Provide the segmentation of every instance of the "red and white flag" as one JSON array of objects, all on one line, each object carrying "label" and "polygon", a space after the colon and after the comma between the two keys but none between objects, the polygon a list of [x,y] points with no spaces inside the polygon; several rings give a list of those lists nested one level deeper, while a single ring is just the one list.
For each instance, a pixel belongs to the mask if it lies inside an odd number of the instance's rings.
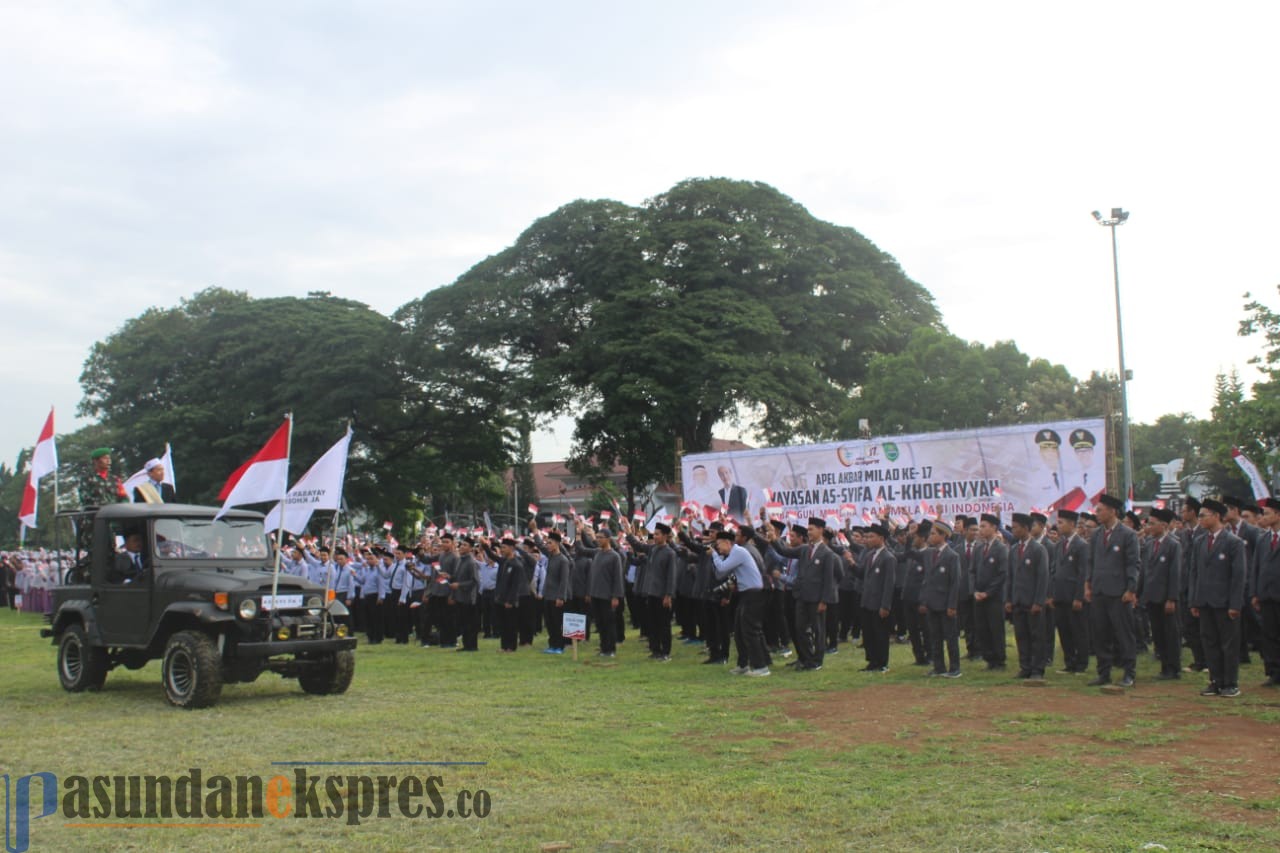
[{"label": "red and white flag", "polygon": [[609,521],[612,517],[612,512],[607,510],[602,510],[599,514],[600,519],[604,521]]},{"label": "red and white flag", "polygon": [[537,515],[539,508],[537,504],[531,503],[527,505],[527,510],[530,515],[535,516]]},{"label": "red and white flag", "polygon": [[261,449],[229,477],[217,497],[224,502],[216,518],[220,517],[234,506],[280,500],[286,493],[292,420],[291,414]]},{"label": "red and white flag", "polygon": [[41,431],[30,462],[29,479],[24,489],[19,512],[19,519],[23,527],[36,528],[39,480],[56,470],[58,464],[54,436],[54,412],[52,408]]},{"label": "red and white flag", "polygon": [[850,503],[844,503],[840,505],[839,512],[842,517],[848,518],[852,518],[857,515],[857,508],[856,504]]},{"label": "red and white flag", "polygon": [[1231,452],[1233,459],[1249,480],[1255,499],[1269,497],[1270,490],[1255,464],[1237,447],[1233,447]]},{"label": "red and white flag", "polygon": [[633,514],[633,520],[637,522],[643,523],[647,518],[647,514],[643,511],[637,509]]},{"label": "red and white flag", "polygon": [[783,503],[776,501],[770,501],[765,504],[766,513],[768,517],[775,517],[780,514],[783,508]]}]

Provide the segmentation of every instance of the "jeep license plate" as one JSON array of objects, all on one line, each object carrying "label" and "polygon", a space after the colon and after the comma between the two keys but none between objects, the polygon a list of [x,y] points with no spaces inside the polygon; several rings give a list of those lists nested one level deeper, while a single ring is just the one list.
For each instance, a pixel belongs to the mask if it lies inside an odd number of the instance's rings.
[{"label": "jeep license plate", "polygon": [[261,605],[263,610],[284,609],[297,609],[303,607],[303,596],[300,594],[292,594],[290,595],[278,595],[274,597],[270,595],[263,595]]}]

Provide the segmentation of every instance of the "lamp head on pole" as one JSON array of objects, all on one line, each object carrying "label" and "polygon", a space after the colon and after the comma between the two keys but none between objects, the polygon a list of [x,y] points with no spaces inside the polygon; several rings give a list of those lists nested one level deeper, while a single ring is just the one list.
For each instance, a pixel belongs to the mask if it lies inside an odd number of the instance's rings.
[{"label": "lamp head on pole", "polygon": [[1098,224],[1109,227],[1113,227],[1124,223],[1129,217],[1130,213],[1120,208],[1111,208],[1109,217],[1104,217],[1100,211],[1095,210],[1090,213]]}]

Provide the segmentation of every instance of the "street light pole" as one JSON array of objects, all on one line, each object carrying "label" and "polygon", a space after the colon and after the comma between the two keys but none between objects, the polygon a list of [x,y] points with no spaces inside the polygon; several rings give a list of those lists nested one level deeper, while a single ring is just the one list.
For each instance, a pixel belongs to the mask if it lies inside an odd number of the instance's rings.
[{"label": "street light pole", "polygon": [[1110,228],[1113,259],[1113,271],[1121,399],[1121,444],[1124,495],[1124,499],[1128,505],[1133,500],[1133,475],[1127,388],[1131,375],[1125,365],[1125,361],[1118,266],[1118,249],[1116,228],[1126,222],[1129,217],[1129,213],[1120,208],[1112,208],[1110,217],[1105,219],[1099,211],[1093,211],[1092,215],[1099,224]]}]

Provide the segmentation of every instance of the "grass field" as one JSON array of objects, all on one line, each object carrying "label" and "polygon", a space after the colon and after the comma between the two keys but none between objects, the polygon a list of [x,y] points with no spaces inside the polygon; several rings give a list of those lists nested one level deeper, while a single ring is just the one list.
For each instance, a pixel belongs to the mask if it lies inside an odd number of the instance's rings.
[{"label": "grass field", "polygon": [[[275,676],[225,688],[220,704],[206,711],[177,711],[164,702],[157,666],[112,672],[101,694],[66,694],[57,684],[54,647],[38,637],[40,618],[0,610],[0,772],[18,776],[44,770],[66,776],[186,774],[293,775],[293,768],[271,762],[307,761],[310,774],[433,775],[450,808],[460,791],[487,791],[492,806],[487,818],[369,818],[352,827],[344,819],[242,818],[204,829],[145,819],[146,827],[102,827],[117,817],[79,821],[59,814],[31,822],[31,850],[176,849],[539,849],[545,842],[568,841],[575,850],[627,849],[1088,850],[1280,849],[1280,691],[1263,692],[1260,664],[1243,668],[1241,699],[1200,699],[1198,676],[1170,685],[1149,680],[1154,664],[1142,661],[1138,687],[1125,696],[1103,696],[1078,677],[1052,676],[1044,689],[1026,689],[1007,676],[970,667],[959,681],[923,678],[906,647],[895,646],[889,674],[861,674],[861,652],[845,645],[820,673],[796,674],[777,665],[770,679],[737,678],[680,644],[671,663],[650,663],[633,631],[615,660],[602,665],[585,645],[581,662],[529,651],[498,656],[494,641],[483,641],[479,655],[388,644],[358,649],[356,682],[342,697],[310,697]],[[317,762],[484,761],[482,766],[414,767],[364,766],[316,767]]]}]

